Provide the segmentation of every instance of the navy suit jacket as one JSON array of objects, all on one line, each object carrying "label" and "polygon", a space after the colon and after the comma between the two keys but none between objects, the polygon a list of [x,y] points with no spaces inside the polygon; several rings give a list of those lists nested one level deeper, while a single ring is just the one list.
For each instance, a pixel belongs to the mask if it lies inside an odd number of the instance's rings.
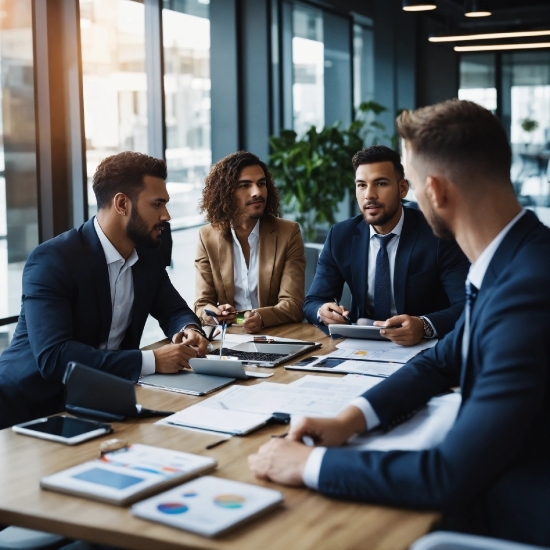
[{"label": "navy suit jacket", "polygon": [[483,519],[484,531],[492,536],[550,546],[550,391],[550,230],[539,222],[534,214],[528,211],[512,227],[495,253],[486,273],[472,312],[470,345],[465,370],[461,368],[461,349],[464,326],[464,315],[458,322],[455,329],[433,348],[425,352],[365,394],[384,426],[423,405],[432,397],[460,383],[462,402],[457,419],[444,441],[435,448],[417,452],[373,452],[329,448],[322,461],[319,489],[326,494],[394,506],[421,509],[435,509],[455,514],[476,510],[476,521]]},{"label": "navy suit jacket", "polygon": [[107,340],[111,325],[112,309],[108,269],[104,253],[91,219],[79,228],[71,230],[38,246],[29,256],[23,273],[22,304],[19,319],[12,342],[0,357],[0,428],[62,410],[64,402],[62,378],[68,362],[75,361],[136,382],[141,372],[142,355],[138,348],[145,323],[149,314],[155,317],[166,335],[171,337],[186,324],[200,322],[172,285],[166,272],[160,249],[137,248],[139,259],[132,268],[134,295],[131,323],[127,330],[120,350],[98,350],[99,345]]},{"label": "navy suit jacket", "polygon": [[[419,210],[404,206],[404,221],[395,260],[393,292],[397,313],[415,316],[423,315],[430,319],[440,338],[451,331],[463,311],[465,296],[464,285],[469,267],[469,262],[454,240],[442,240],[435,237],[432,230]],[[322,304],[341,298],[344,282],[348,284],[353,299],[349,309],[352,322],[362,317],[373,318],[373,310],[367,306],[368,284],[368,263],[370,228],[361,215],[332,226],[318,262],[315,276],[304,303],[304,315],[310,323],[318,325],[317,313]]]}]

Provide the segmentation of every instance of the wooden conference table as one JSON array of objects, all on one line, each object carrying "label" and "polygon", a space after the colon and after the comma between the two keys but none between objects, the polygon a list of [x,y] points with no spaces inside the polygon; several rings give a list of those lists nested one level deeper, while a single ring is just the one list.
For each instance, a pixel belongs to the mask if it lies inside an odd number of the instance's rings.
[{"label": "wooden conference table", "polygon": [[[404,550],[415,540],[428,531],[439,517],[436,513],[418,512],[329,499],[309,489],[282,487],[255,479],[248,467],[247,456],[253,453],[274,434],[286,432],[285,426],[270,425],[244,437],[234,437],[208,451],[204,448],[221,437],[172,427],[154,425],[155,419],[113,423],[114,433],[73,447],[15,434],[9,428],[0,432],[0,524],[19,526],[58,533],[71,538],[112,545],[122,548],[150,550],[196,549],[251,550],[337,549]],[[100,442],[111,437],[125,438],[130,444],[139,442],[214,457],[219,463],[212,475],[279,489],[284,493],[284,506],[239,527],[218,539],[209,539],[133,517],[128,509],[39,489],[39,480],[43,476],[97,457]],[[158,390],[137,387],[138,402],[149,408],[177,411],[198,402],[201,398]],[[293,324],[266,330],[261,333],[322,342],[321,354],[331,352],[335,346],[334,341],[309,324]],[[269,382],[289,383],[305,374],[278,367]],[[238,383],[254,384],[262,380]]]}]

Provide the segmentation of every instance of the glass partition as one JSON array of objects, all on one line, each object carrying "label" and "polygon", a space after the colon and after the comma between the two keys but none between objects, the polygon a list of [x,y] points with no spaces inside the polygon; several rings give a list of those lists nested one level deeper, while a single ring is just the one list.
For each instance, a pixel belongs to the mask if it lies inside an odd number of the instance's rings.
[{"label": "glass partition", "polygon": [[460,81],[458,95],[459,99],[468,100],[472,101],[495,113],[497,109],[497,93],[495,79],[495,54],[477,55],[465,55],[461,56],[460,67]]}]

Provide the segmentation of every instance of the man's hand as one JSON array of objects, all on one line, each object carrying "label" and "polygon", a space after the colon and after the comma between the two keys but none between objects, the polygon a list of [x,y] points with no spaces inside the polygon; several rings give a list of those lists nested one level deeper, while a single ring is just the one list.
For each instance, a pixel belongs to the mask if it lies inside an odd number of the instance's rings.
[{"label": "man's hand", "polygon": [[347,324],[347,323],[343,316],[349,316],[349,311],[342,306],[337,305],[335,302],[323,304],[319,311],[319,315],[322,321],[325,325],[334,324]]},{"label": "man's hand", "polygon": [[271,439],[269,442],[261,446],[257,454],[251,455],[248,458],[249,466],[252,472],[260,479],[268,479],[280,484],[292,486],[303,486],[303,472],[308,458],[313,449],[300,443],[286,439]]},{"label": "man's hand", "polygon": [[261,330],[262,324],[262,320],[260,316],[257,312],[253,311],[247,311],[244,315],[244,319],[243,326],[244,330],[248,333],[255,333]]},{"label": "man's hand", "polygon": [[196,351],[198,357],[204,357],[208,348],[208,341],[198,332],[190,328],[186,328],[185,331],[177,333],[174,337],[172,341],[175,343],[181,343],[191,347]]},{"label": "man's hand", "polygon": [[211,311],[216,314],[216,318],[206,316],[206,321],[211,324],[215,324],[224,320],[226,321],[228,325],[235,322],[235,309],[232,305],[228,304],[225,304],[217,306],[212,305],[208,305],[203,308]]},{"label": "man's hand", "polygon": [[[189,368],[188,360],[197,356],[197,351],[191,347],[182,343],[176,344],[168,344],[152,351],[155,357],[155,372],[160,373],[176,373],[186,368]],[[199,333],[195,333],[199,337]]]},{"label": "man's hand", "polygon": [[316,445],[329,447],[336,446],[340,446],[356,433],[360,433],[366,430],[365,420],[362,412],[356,406],[349,406],[340,413],[334,418],[311,418],[305,417],[299,420],[296,424],[292,425],[289,431],[288,439],[299,442],[301,442],[303,437],[307,436],[313,440]]},{"label": "man's hand", "polygon": [[404,346],[417,344],[423,338],[424,332],[424,324],[421,318],[402,314],[394,316],[384,321],[374,321],[375,326],[402,326],[399,328],[389,328],[381,330],[380,334],[393,342]]}]

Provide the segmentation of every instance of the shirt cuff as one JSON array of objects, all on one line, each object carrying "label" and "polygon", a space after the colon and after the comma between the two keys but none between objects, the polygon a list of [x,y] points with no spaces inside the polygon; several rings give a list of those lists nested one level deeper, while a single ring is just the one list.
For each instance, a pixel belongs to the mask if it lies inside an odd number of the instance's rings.
[{"label": "shirt cuff", "polygon": [[324,447],[316,447],[310,454],[307,460],[304,468],[303,477],[304,484],[308,487],[312,489],[318,490],[321,465],[325,453],[327,449]]},{"label": "shirt cuff", "polygon": [[369,401],[363,397],[357,397],[349,403],[349,406],[354,406],[360,410],[364,416],[367,428],[367,431],[374,429],[380,425],[380,420]]},{"label": "shirt cuff", "polygon": [[438,335],[436,330],[433,324],[428,317],[422,316],[421,318],[426,320],[431,327],[433,331],[433,336],[430,337],[430,339],[438,338]]},{"label": "shirt cuff", "polygon": [[150,375],[155,373],[155,358],[153,350],[149,350],[145,351],[142,351],[142,365],[141,372],[140,376],[145,376]]},{"label": "shirt cuff", "polygon": [[317,312],[317,320],[319,323],[323,323],[322,318],[321,320],[320,312],[321,308],[319,308]]}]

